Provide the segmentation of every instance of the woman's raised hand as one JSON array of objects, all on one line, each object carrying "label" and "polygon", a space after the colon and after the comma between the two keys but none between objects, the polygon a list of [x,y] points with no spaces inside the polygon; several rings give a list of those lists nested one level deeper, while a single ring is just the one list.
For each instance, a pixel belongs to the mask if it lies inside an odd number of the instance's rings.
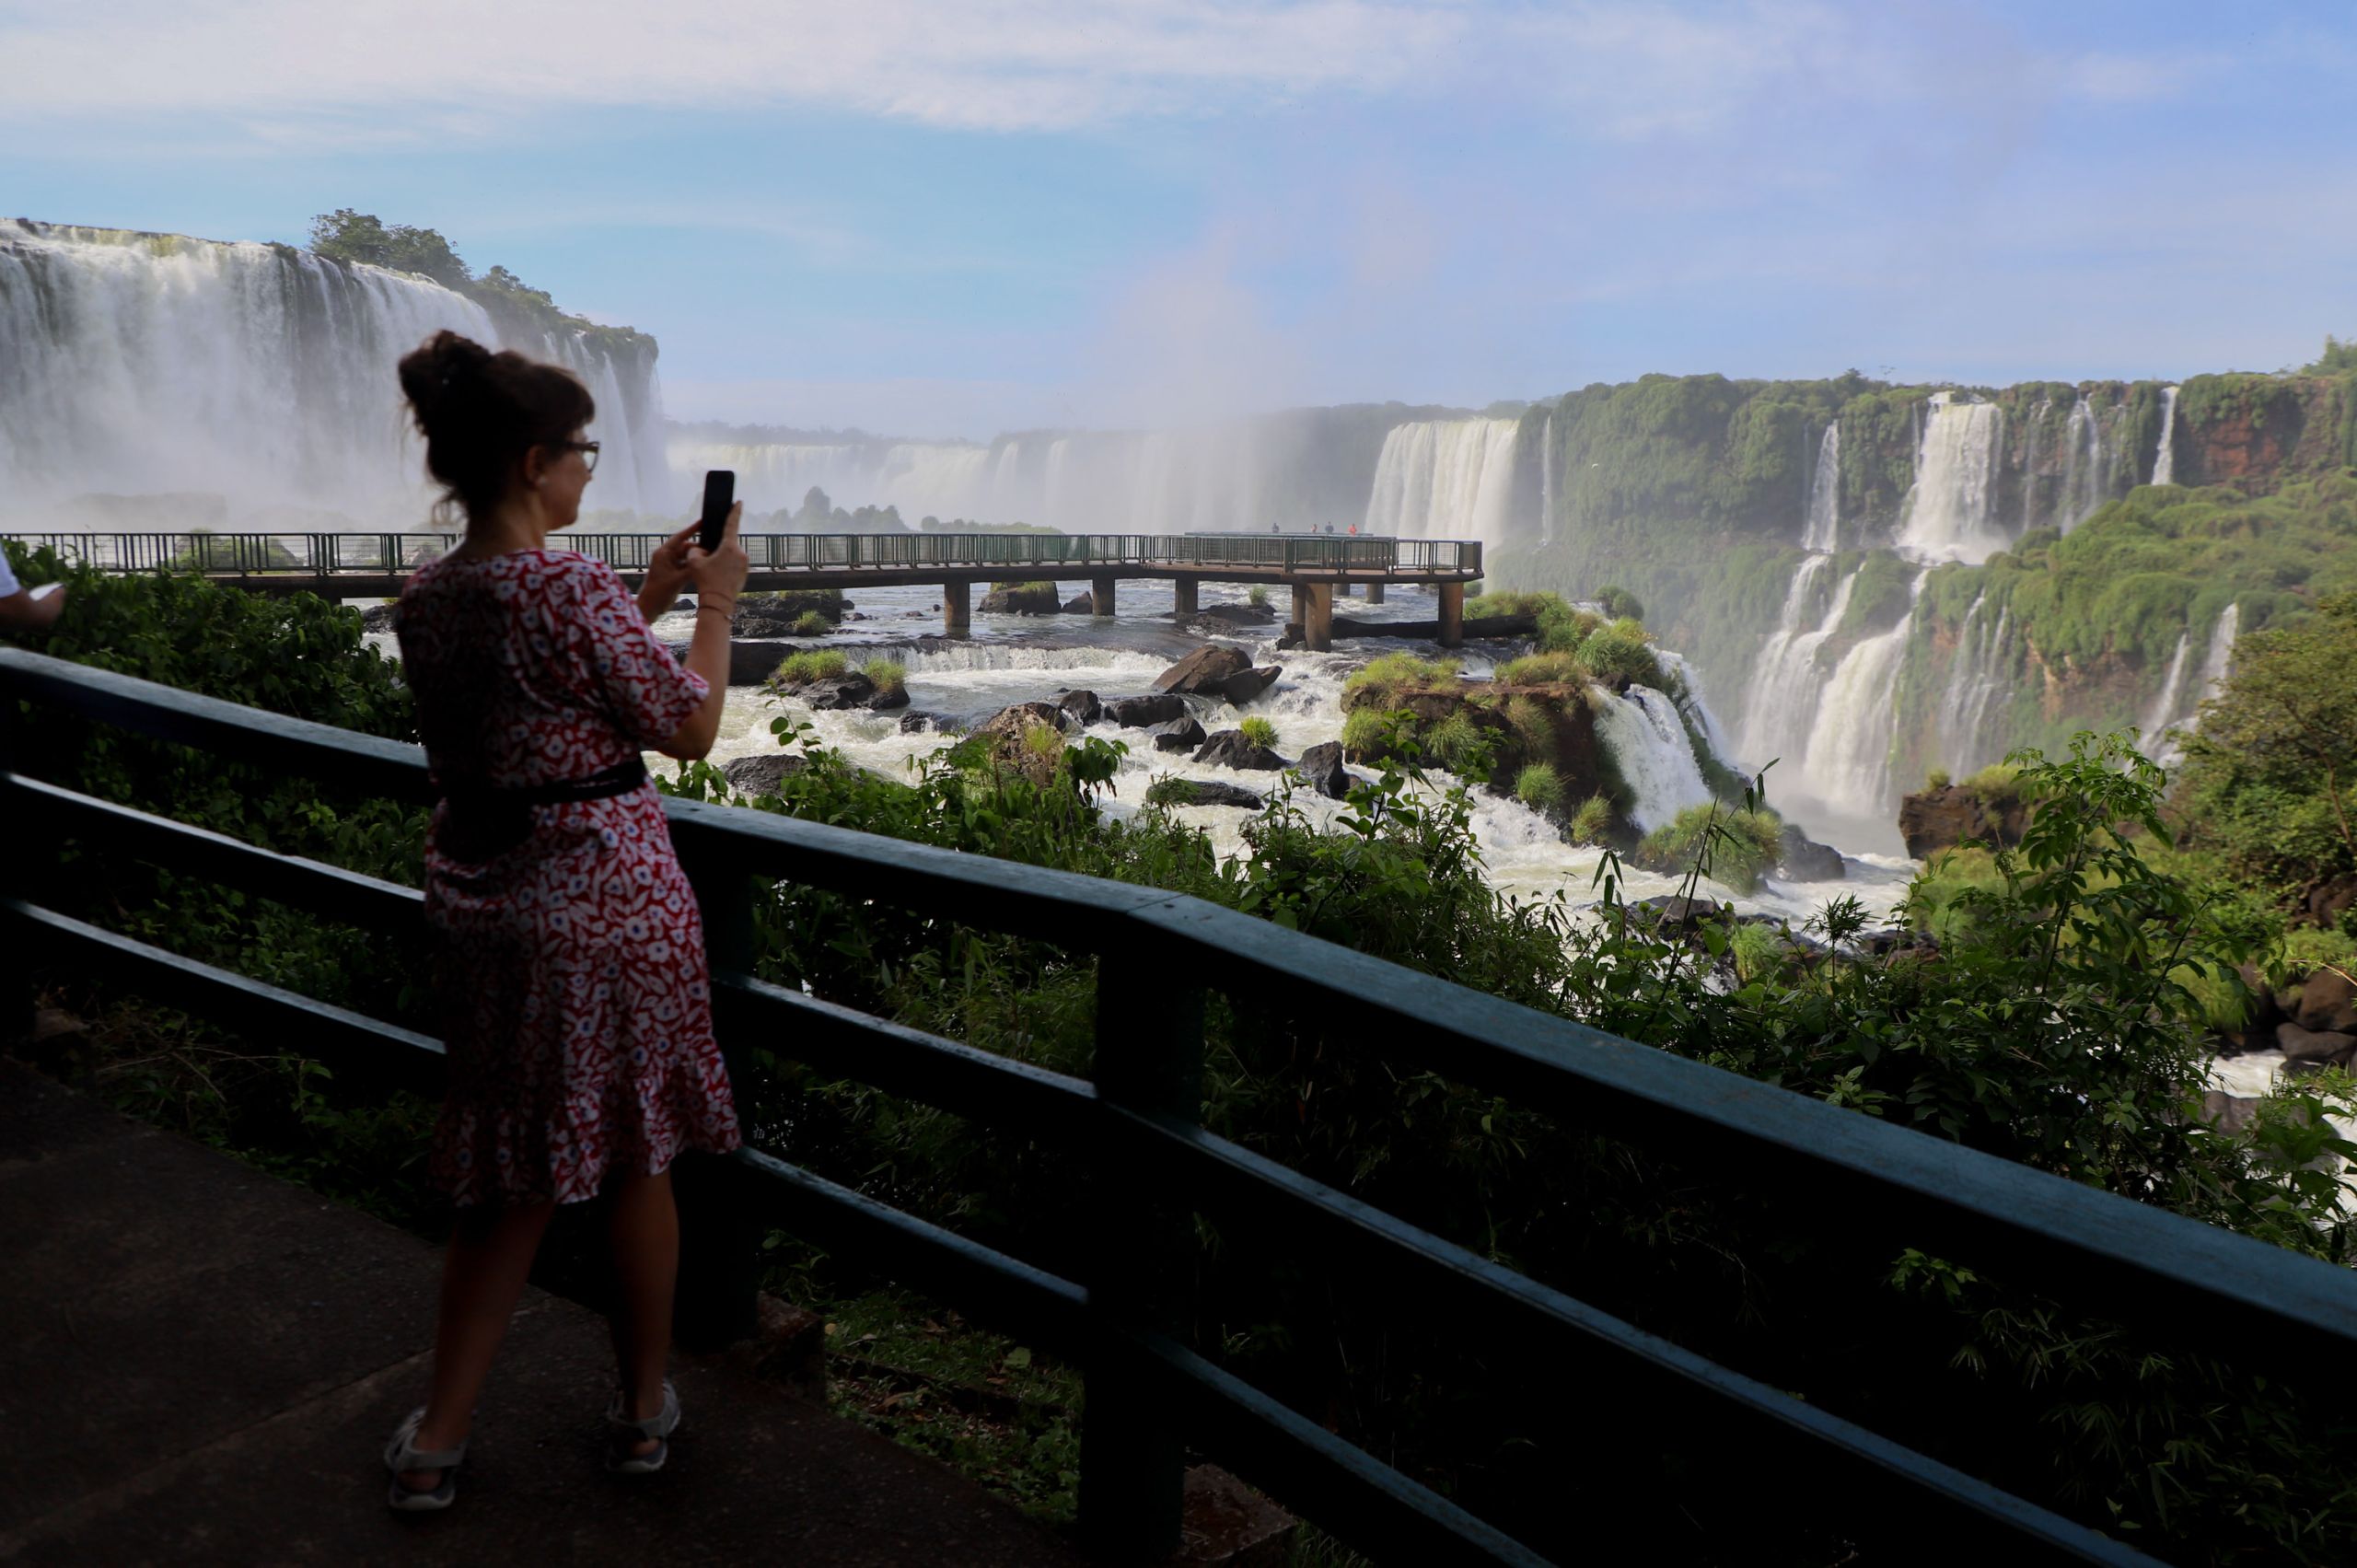
[{"label": "woman's raised hand", "polygon": [[739,501],[730,508],[718,546],[709,553],[691,542],[686,551],[687,571],[700,598],[715,594],[732,604],[749,573],[749,561],[737,538],[743,503]]}]

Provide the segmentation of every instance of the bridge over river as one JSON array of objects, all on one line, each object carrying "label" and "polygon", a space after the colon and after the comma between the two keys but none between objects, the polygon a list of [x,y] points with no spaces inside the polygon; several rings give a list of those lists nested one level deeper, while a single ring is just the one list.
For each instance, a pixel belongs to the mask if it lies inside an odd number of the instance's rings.
[{"label": "bridge over river", "polygon": [[[1173,582],[1178,613],[1192,612],[1202,581],[1283,585],[1293,591],[1292,617],[1309,649],[1330,645],[1335,594],[1363,587],[1371,602],[1380,602],[1388,584],[1431,585],[1438,588],[1440,642],[1454,646],[1461,640],[1465,586],[1481,576],[1480,541],[1312,534],[836,534],[757,533],[741,538],[753,564],[749,589],[851,588],[891,585],[939,585],[946,635],[969,634],[974,584],[1045,578],[1087,580],[1096,615],[1112,615],[1120,579],[1159,578]],[[311,592],[343,598],[395,597],[414,569],[455,546],[459,536],[447,533],[43,533],[11,536],[110,571],[191,570],[257,592]],[[567,531],[562,542],[626,572],[643,571],[664,535]]]}]

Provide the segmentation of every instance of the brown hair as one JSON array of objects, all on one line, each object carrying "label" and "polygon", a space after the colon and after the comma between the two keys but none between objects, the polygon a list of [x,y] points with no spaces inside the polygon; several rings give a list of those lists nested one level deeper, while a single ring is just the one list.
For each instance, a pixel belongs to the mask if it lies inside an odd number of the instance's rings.
[{"label": "brown hair", "polygon": [[444,329],[399,362],[400,381],[427,447],[428,471],[447,487],[447,496],[475,517],[488,512],[502,498],[516,463],[533,447],[563,442],[589,423],[596,412],[590,393],[572,373],[506,350],[495,353],[458,333]]}]

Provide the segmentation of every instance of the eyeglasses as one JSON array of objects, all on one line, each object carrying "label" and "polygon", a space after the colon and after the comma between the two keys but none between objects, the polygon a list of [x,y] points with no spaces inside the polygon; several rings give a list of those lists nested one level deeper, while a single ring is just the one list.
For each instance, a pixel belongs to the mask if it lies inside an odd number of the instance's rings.
[{"label": "eyeglasses", "polygon": [[563,441],[548,444],[556,449],[578,452],[583,456],[587,472],[594,474],[600,449],[600,443],[593,441]]}]

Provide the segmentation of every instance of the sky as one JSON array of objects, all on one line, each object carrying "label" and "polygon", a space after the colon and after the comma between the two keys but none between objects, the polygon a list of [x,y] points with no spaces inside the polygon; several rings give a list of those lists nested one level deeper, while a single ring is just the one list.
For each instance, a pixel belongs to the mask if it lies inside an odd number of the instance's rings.
[{"label": "sky", "polygon": [[501,263],[576,311],[655,333],[671,415],[978,439],[1006,429],[1188,424],[1292,405],[1396,400],[1477,408],[1655,372],[1813,377],[1843,371],[1973,384],[2277,368],[2311,360],[2327,333],[2357,337],[2357,15],[2346,3],[1672,3],[1445,0],[423,0],[356,8],[296,0],[0,0],[0,211],[46,220],[300,243],[314,215],[346,206],[442,231],[477,270]]}]

